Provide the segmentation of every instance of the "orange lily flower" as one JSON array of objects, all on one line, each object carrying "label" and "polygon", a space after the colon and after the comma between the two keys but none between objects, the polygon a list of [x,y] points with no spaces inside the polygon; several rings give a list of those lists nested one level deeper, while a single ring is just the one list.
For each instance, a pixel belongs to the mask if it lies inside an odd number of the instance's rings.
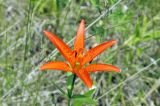
[{"label": "orange lily flower", "polygon": [[58,70],[66,72],[71,72],[77,75],[85,84],[88,88],[91,88],[92,86],[92,81],[89,75],[90,72],[104,71],[107,72],[112,71],[116,72],[120,72],[120,69],[117,67],[111,65],[105,64],[101,64],[99,63],[95,64],[91,64],[87,66],[86,67],[86,63],[90,62],[93,59],[98,55],[108,48],[110,47],[118,41],[114,40],[111,40],[107,42],[105,42],[87,51],[86,51],[84,47],[85,43],[84,43],[85,25],[85,21],[83,20],[81,20],[80,26],[79,26],[74,43],[74,48],[73,50],[65,43],[59,38],[55,35],[45,30],[44,33],[49,39],[56,47],[67,61],[68,61],[68,63],[64,62],[56,61],[49,62],[44,64],[40,67],[40,70],[44,70],[49,69],[54,70]]}]

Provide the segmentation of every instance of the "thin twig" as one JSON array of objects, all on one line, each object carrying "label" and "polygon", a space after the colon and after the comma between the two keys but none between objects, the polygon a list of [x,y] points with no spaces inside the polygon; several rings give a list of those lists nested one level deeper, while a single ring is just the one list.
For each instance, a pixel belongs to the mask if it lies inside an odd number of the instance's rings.
[{"label": "thin twig", "polygon": [[12,25],[5,30],[1,33],[0,32],[0,37],[13,28],[23,20],[19,20],[17,21]]}]

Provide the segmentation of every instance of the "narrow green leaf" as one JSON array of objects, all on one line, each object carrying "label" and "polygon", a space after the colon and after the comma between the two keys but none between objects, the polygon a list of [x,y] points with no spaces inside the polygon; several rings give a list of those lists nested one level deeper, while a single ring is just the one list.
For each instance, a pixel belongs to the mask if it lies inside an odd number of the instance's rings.
[{"label": "narrow green leaf", "polygon": [[81,106],[85,104],[96,104],[96,102],[93,98],[92,100],[92,95],[95,90],[96,89],[94,89],[87,91],[84,95],[80,94],[76,95],[72,95],[74,96],[72,97],[74,101],[74,105],[77,106]]},{"label": "narrow green leaf", "polygon": [[80,94],[76,94],[78,95],[73,95],[72,98],[74,99],[79,98],[83,98],[87,97],[87,96]]},{"label": "narrow green leaf", "polygon": [[96,101],[94,100],[90,97],[85,97],[83,98],[75,98],[74,101],[74,106],[81,106],[85,104],[92,104],[96,105]]}]

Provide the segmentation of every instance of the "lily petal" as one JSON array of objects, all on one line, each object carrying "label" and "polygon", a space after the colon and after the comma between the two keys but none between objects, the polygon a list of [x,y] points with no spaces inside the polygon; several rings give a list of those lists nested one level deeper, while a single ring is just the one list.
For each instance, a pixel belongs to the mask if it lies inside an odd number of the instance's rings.
[{"label": "lily petal", "polygon": [[78,71],[76,71],[76,75],[81,79],[88,88],[92,88],[92,81],[90,77],[88,72],[86,70],[82,69]]},{"label": "lily petal", "polygon": [[41,71],[49,69],[55,70],[58,70],[67,72],[70,71],[71,73],[72,70],[69,66],[69,65],[63,62],[59,62],[55,61],[56,62],[50,62],[43,64],[40,68],[40,70],[43,70]]},{"label": "lily petal", "polygon": [[117,67],[112,65],[106,64],[102,64],[98,63],[100,64],[94,64],[88,65],[88,66],[84,68],[87,72],[91,72],[102,71],[108,72],[112,71],[117,72],[121,72],[121,70]]},{"label": "lily petal", "polygon": [[105,50],[110,47],[118,41],[115,40],[112,40],[105,42],[91,49],[84,55],[83,60],[83,64],[82,62],[83,65],[88,62],[95,58],[95,57],[101,53]]},{"label": "lily petal", "polygon": [[79,49],[83,49],[84,47],[84,40],[85,26],[85,21],[83,20],[81,20],[81,22],[77,31],[77,33],[74,44],[74,50],[78,51]]},{"label": "lily petal", "polygon": [[44,32],[43,30],[44,33],[49,39],[56,47],[60,52],[66,60],[72,64],[74,64],[73,61],[74,60],[72,56],[73,52],[72,54],[72,51],[66,43],[65,43],[59,38],[55,35],[50,32],[49,32],[45,30]]}]

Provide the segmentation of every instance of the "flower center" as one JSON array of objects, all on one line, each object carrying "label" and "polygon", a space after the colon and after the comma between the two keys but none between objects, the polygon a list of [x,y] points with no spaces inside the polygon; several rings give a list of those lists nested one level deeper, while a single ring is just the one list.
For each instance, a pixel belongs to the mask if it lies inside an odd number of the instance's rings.
[{"label": "flower center", "polygon": [[76,67],[80,65],[80,63],[78,62],[76,62]]}]

